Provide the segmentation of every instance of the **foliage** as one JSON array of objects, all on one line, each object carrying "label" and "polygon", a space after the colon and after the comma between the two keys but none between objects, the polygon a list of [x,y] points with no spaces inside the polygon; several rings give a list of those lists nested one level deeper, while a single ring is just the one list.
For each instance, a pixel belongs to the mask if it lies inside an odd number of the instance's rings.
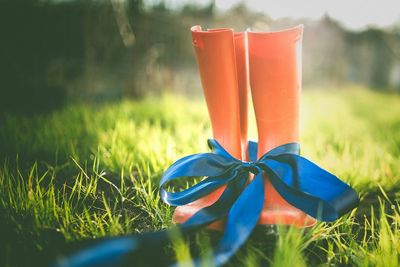
[{"label": "foliage", "polygon": [[342,84],[349,81],[359,83],[375,89],[400,91],[400,35],[398,29],[369,29],[358,32],[349,31],[327,16],[317,21],[299,20],[290,18],[275,20],[260,12],[249,9],[242,3],[225,12],[216,12],[214,1],[209,1],[208,5],[199,6],[188,1],[185,6],[173,5],[174,1],[110,0],[1,0],[0,5],[0,111],[45,111],[54,109],[64,104],[83,99],[87,101],[118,100],[124,97],[138,98],[150,94],[159,94],[165,90],[174,90],[192,95],[199,94],[200,89],[191,39],[190,26],[202,25],[204,29],[228,27],[242,32],[249,28],[264,31],[279,30],[302,23],[305,27],[303,46],[303,83],[310,85]]}]

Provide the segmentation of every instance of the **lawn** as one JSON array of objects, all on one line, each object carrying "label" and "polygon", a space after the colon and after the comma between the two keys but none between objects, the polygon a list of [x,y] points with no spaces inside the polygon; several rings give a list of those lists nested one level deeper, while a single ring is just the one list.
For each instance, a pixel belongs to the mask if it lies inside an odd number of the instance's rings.
[{"label": "lawn", "polygon": [[[172,208],[162,203],[158,193],[158,184],[163,171],[178,158],[188,154],[207,151],[206,138],[212,137],[206,107],[202,99],[192,99],[170,95],[135,101],[126,100],[104,104],[72,104],[51,113],[31,115],[7,114],[0,117],[0,266],[46,266],[55,256],[82,246],[81,240],[85,240],[165,229],[171,226]],[[400,266],[400,95],[384,94],[358,88],[347,87],[339,90],[304,90],[302,100],[302,115],[301,136],[302,154],[338,176],[356,189],[361,197],[360,207],[333,223],[318,223],[314,228],[303,230],[287,227],[258,227],[246,244],[228,265],[233,266],[256,266],[260,265],[283,266]],[[184,238],[175,238],[175,242],[160,253],[165,262],[182,261],[190,257],[209,258],[211,246],[217,242],[221,233],[202,230],[197,234]],[[251,136],[255,138],[255,126],[251,125]]]}]

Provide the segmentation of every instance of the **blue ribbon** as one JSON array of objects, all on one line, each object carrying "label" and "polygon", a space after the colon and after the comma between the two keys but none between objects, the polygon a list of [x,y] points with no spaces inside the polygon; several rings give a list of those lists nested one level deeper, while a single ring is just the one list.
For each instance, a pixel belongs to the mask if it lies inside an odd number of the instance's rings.
[{"label": "blue ribbon", "polygon": [[[251,141],[248,146],[250,162],[241,161],[231,156],[215,139],[209,139],[208,143],[213,152],[190,155],[175,162],[164,174],[160,182],[162,199],[165,203],[175,206],[185,205],[206,195],[223,185],[227,184],[227,187],[218,201],[214,204],[197,212],[181,226],[210,223],[227,216],[227,222],[225,232],[215,254],[214,260],[216,265],[221,265],[227,261],[247,239],[256,225],[263,207],[264,199],[264,172],[274,187],[287,202],[311,216],[323,221],[334,221],[357,206],[359,201],[357,193],[348,185],[336,177],[300,155],[300,147],[298,143],[289,143],[275,148],[265,154],[257,160],[257,143]],[[171,181],[185,177],[196,177],[198,176],[208,176],[208,178],[183,191],[174,193],[166,190],[166,185]],[[253,173],[255,177],[246,187],[246,183],[249,178],[249,173]],[[223,206],[218,202],[228,203]],[[234,188],[235,193],[231,193]]]},{"label": "blue ribbon", "polygon": [[[257,143],[250,141],[248,146],[249,162],[239,160],[230,155],[215,139],[209,139],[208,143],[213,152],[190,155],[177,161],[167,169],[161,179],[160,186],[161,197],[164,202],[173,206],[179,206],[187,204],[207,195],[221,186],[226,185],[223,193],[215,203],[198,211],[187,221],[179,226],[184,233],[227,217],[224,235],[214,253],[214,264],[218,266],[226,263],[247,239],[256,225],[262,210],[264,202],[264,180],[266,176],[274,187],[287,202],[311,216],[323,221],[333,221],[350,211],[358,205],[359,201],[357,193],[348,185],[336,177],[300,155],[300,147],[298,143],[289,143],[275,148],[265,154],[257,160]],[[88,263],[99,262],[99,251],[107,251],[107,247],[116,252],[108,256],[108,260],[103,262],[104,266],[110,266],[114,265],[128,254],[142,249],[151,240],[152,247],[165,243],[169,236],[164,232],[157,232],[156,237],[132,236],[109,240],[89,250],[79,253],[60,266],[92,266]],[[172,181],[188,177],[200,177],[208,177],[189,188],[179,192],[171,192],[166,189]],[[254,178],[250,181],[250,173],[254,173]]]}]

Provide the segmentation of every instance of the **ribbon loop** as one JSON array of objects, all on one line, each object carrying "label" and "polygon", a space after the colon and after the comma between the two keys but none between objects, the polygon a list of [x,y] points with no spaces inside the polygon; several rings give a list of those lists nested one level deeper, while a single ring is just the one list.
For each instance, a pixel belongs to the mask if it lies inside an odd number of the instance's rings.
[{"label": "ribbon loop", "polygon": [[332,221],[337,219],[357,206],[359,201],[357,194],[351,187],[332,174],[321,168],[307,159],[295,154],[282,154],[277,156],[267,157],[263,161],[263,168],[275,188],[282,196],[288,202],[313,217],[323,221]]}]

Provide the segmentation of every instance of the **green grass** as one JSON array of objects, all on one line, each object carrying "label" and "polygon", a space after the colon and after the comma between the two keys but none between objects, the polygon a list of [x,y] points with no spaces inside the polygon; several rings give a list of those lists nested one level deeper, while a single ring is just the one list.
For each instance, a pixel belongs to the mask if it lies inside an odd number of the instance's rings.
[{"label": "green grass", "polygon": [[[177,159],[185,155],[207,150],[206,140],[211,134],[206,107],[203,101],[168,95],[160,98],[96,105],[71,105],[50,114],[34,115],[6,115],[0,118],[0,255],[0,266],[41,266],[76,241],[170,228],[173,209],[159,201],[158,183],[164,170]],[[362,198],[359,208],[333,223],[318,223],[314,228],[303,230],[287,227],[259,227],[231,262],[229,266],[256,266],[263,264],[274,266],[328,266],[337,265],[360,266],[400,266],[400,260],[400,109],[400,96],[376,93],[358,88],[345,88],[341,90],[303,91],[301,139],[303,154],[356,188]],[[164,251],[168,259],[184,260],[197,256],[209,259],[211,245],[216,243],[221,234],[203,230],[198,234],[186,239],[179,239]],[[251,125],[251,137],[255,137],[255,126]]]}]

